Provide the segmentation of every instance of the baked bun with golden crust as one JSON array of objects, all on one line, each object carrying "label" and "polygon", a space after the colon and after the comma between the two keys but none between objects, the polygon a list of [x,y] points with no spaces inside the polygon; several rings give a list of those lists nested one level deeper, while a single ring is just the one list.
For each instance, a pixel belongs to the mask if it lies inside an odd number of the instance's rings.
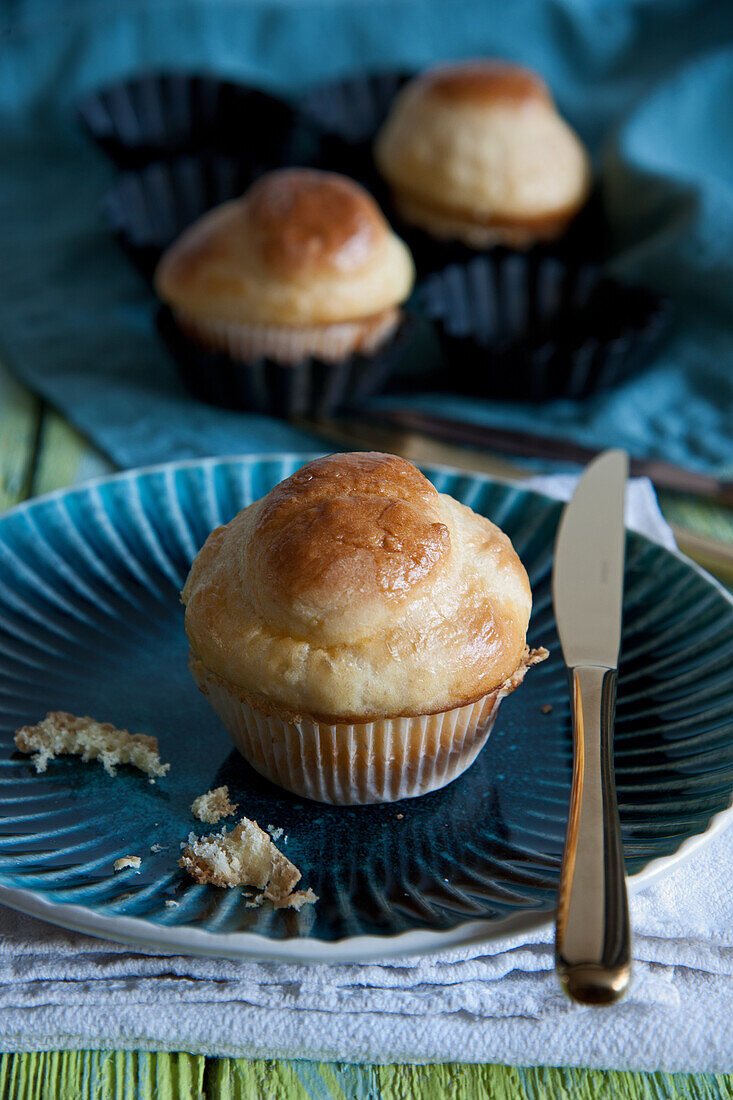
[{"label": "baked bun with golden crust", "polygon": [[476,248],[502,243],[518,248],[560,235],[588,198],[591,180],[589,158],[577,135],[560,116],[545,83],[532,71],[511,63],[493,60],[476,60],[437,67],[413,79],[400,91],[375,141],[375,160],[393,191],[395,202],[404,218],[438,238],[456,239]]},{"label": "baked bun with golden crust", "polygon": [[242,197],[214,208],[189,227],[162,256],[153,278],[158,296],[170,306],[180,326],[205,345],[225,351],[245,361],[267,355],[279,361],[294,363],[309,355],[337,361],[357,351],[370,352],[385,342],[399,324],[399,306],[409,296],[415,276],[409,249],[395,236],[373,199],[361,186],[343,176],[311,169],[293,168],[273,171],[260,178]]},{"label": "baked bun with golden crust", "polygon": [[[193,673],[251,764],[275,781],[315,798],[313,782],[324,782],[324,758],[345,753],[352,777],[333,801],[375,801],[383,798],[354,797],[353,774],[377,767],[383,782],[387,761],[380,758],[391,739],[400,738],[399,776],[389,772],[398,793],[421,759],[426,776],[443,752],[456,756],[446,782],[471,762],[486,738],[499,699],[520,682],[531,657],[525,643],[532,598],[526,574],[508,538],[493,523],[435,489],[411,463],[395,456],[376,453],[337,454],[311,462],[211,534],[194,562],[183,593]],[[272,745],[294,737],[298,740],[278,753],[280,772],[273,766]],[[469,744],[463,756],[453,743],[456,727]],[[327,768],[329,783],[339,768]],[[320,742],[310,751],[308,735]],[[380,750],[372,744],[377,727]]]}]

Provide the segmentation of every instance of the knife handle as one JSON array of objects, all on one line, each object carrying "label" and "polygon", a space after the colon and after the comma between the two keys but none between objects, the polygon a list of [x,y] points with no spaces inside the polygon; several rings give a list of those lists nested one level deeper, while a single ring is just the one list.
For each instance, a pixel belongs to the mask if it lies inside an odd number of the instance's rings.
[{"label": "knife handle", "polygon": [[572,999],[587,1004],[612,1003],[621,997],[629,984],[631,965],[631,937],[623,852],[614,780],[613,741],[617,670],[594,666],[569,668],[574,744],[574,764],[569,816],[559,889],[556,937],[556,966],[563,987]]}]

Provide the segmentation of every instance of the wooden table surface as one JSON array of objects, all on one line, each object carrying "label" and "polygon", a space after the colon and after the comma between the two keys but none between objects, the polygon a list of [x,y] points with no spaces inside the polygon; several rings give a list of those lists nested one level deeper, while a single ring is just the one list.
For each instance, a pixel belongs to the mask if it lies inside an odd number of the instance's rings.
[{"label": "wooden table surface", "polygon": [[[665,1096],[688,1100],[733,1100],[733,1076],[596,1072],[588,1070],[459,1065],[413,1066],[356,1066],[340,1063],[283,1062],[209,1058],[181,1053],[58,1051],[0,1055],[0,1100],[73,1100],[76,1096],[121,1100],[215,1097],[229,1100],[267,1097],[271,1100],[331,1099],[336,1100],[411,1100],[423,1097],[474,1100],[484,1097],[499,1100],[612,1100],[659,1100]],[[0,363],[0,512],[27,498],[114,471],[114,466],[60,416],[15,381]],[[733,513],[723,508],[663,493],[659,500],[682,548],[726,583],[733,587]]]}]

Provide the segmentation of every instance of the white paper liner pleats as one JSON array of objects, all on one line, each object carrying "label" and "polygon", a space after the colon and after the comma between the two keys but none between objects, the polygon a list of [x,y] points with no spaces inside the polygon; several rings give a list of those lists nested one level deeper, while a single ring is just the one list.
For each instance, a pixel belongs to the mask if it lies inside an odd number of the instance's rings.
[{"label": "white paper liner pleats", "polygon": [[213,320],[203,320],[177,311],[175,317],[181,329],[204,346],[227,354],[235,361],[250,362],[263,358],[270,358],[277,362],[295,365],[312,356],[327,362],[340,362],[356,353],[368,355],[386,343],[399,326],[401,315],[398,309],[389,309],[372,317],[332,324],[291,327],[282,325],[238,324]]},{"label": "white paper liner pleats", "polygon": [[301,796],[325,803],[348,805],[388,802],[420,795],[441,788],[463,773],[473,762],[489,736],[501,701],[522,679],[516,673],[513,681],[469,704],[440,713],[410,717],[383,718],[364,722],[331,724],[309,718],[287,719],[258,706],[234,685],[211,673],[192,655],[191,670],[195,680],[226,727],[234,743],[251,766],[272,782]]}]

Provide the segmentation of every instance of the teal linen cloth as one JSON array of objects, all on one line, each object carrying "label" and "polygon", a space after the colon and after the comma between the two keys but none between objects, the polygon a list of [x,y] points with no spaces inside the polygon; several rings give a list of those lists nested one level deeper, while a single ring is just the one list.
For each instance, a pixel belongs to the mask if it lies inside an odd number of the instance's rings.
[{"label": "teal linen cloth", "polygon": [[61,410],[121,466],[187,456],[312,446],[313,439],[280,421],[207,407],[187,395],[153,329],[155,306],[149,290],[110,238],[99,205],[114,170],[80,131],[74,109],[79,96],[95,86],[136,71],[158,69],[208,70],[292,93],[310,82],[360,69],[421,65],[446,57],[498,54],[524,61],[546,75],[562,109],[590,146],[605,178],[617,246],[612,269],[670,293],[676,305],[675,323],[651,368],[616,390],[579,403],[559,401],[537,407],[457,398],[410,397],[410,403],[494,425],[533,430],[582,442],[625,446],[634,454],[660,456],[704,470],[733,469],[733,4],[703,0],[408,0],[155,0],[16,0],[0,9],[0,147],[3,151],[0,197],[0,353],[23,380]]}]

